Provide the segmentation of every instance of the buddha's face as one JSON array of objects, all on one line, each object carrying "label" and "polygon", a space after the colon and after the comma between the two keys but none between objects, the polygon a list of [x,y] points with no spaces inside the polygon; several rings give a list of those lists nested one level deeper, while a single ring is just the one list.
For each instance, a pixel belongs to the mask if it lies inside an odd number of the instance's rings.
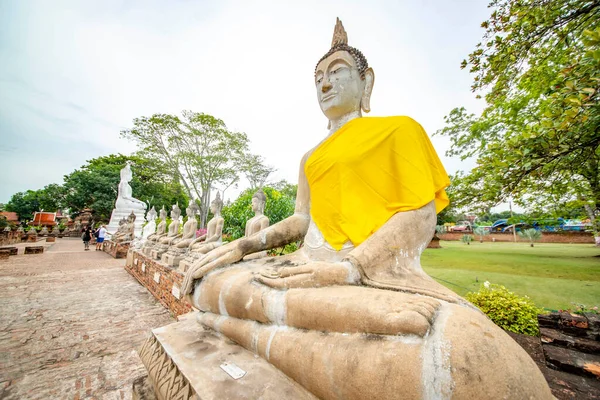
[{"label": "buddha's face", "polygon": [[219,204],[217,202],[213,201],[210,206],[210,209],[213,215],[218,213],[220,210]]},{"label": "buddha's face", "polygon": [[339,118],[351,112],[360,111],[362,104],[364,110],[368,112],[368,100],[372,86],[372,70],[368,68],[365,78],[361,78],[360,74],[355,61],[351,54],[346,51],[337,51],[320,62],[317,67],[315,75],[315,81],[318,99],[321,109],[327,118],[331,120]]},{"label": "buddha's face", "polygon": [[253,197],[252,200],[252,211],[255,212],[255,213],[259,211],[262,212],[264,207],[264,203],[258,198],[257,197]]}]

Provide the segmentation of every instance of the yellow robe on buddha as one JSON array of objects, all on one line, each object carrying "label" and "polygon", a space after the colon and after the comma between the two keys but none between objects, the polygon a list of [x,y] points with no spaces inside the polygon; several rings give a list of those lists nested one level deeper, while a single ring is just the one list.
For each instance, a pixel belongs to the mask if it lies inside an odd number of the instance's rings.
[{"label": "yellow robe on buddha", "polygon": [[323,142],[310,156],[305,165],[305,173],[310,187],[311,203],[311,217],[327,241],[335,249],[339,251],[348,240],[357,247],[396,213],[420,208],[433,200],[438,213],[450,203],[444,189],[450,184],[449,178],[426,133],[419,123],[406,116],[392,117],[365,117],[355,119],[347,123]]}]

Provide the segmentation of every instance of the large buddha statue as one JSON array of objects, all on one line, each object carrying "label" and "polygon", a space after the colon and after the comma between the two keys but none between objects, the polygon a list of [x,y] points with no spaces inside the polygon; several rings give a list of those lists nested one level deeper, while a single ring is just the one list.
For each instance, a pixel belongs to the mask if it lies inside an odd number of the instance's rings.
[{"label": "large buddha statue", "polygon": [[162,255],[161,261],[166,264],[173,267],[177,267],[187,251],[188,251],[188,247],[195,238],[197,227],[197,223],[196,214],[198,213],[199,209],[196,203],[191,199],[187,208],[186,209],[187,220],[183,227],[183,233],[173,240],[167,252]]},{"label": "large buddha statue", "polygon": [[160,238],[166,236],[167,222],[166,223],[167,213],[163,205],[159,213],[160,222],[156,227],[156,231],[148,237],[142,248],[143,253],[149,256],[152,249],[156,244]]},{"label": "large buddha statue", "polygon": [[133,197],[132,193],[132,189],[129,183],[132,179],[132,171],[128,162],[120,172],[121,181],[118,186],[118,196],[115,204],[115,208],[112,212],[110,221],[107,229],[109,233],[115,233],[118,227],[118,223],[121,218],[126,217],[132,212],[136,215],[137,222],[135,228],[135,232],[134,236],[140,236],[144,219],[144,215],[146,211],[147,207],[145,203]]},{"label": "large buddha statue", "polygon": [[210,209],[213,214],[213,218],[207,223],[207,232],[189,243],[187,255],[180,263],[179,268],[184,272],[196,261],[212,250],[222,245],[222,231],[224,223],[224,220],[221,215],[221,211],[223,206],[223,202],[218,191],[215,199],[211,202]]},{"label": "large buddha statue", "polygon": [[158,239],[156,244],[152,250],[151,253],[152,258],[160,260],[163,254],[167,251],[169,247],[174,241],[180,237],[179,232],[179,227],[180,223],[179,219],[181,214],[181,211],[177,204],[172,206],[171,215],[172,220],[168,227],[168,230],[166,235]]},{"label": "large buddha statue", "polygon": [[[449,203],[444,190],[450,181],[424,129],[409,116],[362,118],[362,111],[368,112],[375,74],[360,51],[348,45],[346,33],[338,20],[330,50],[316,64],[315,83],[318,102],[329,123],[327,136],[301,159],[295,213],[277,224],[215,249],[194,263],[186,274],[182,289],[198,312],[198,322],[259,355],[318,398],[327,399],[553,399],[541,371],[523,349],[475,307],[428,276],[421,268],[420,256],[433,236],[437,213]],[[278,247],[304,238],[304,246],[293,254],[240,262],[245,255]]]}]

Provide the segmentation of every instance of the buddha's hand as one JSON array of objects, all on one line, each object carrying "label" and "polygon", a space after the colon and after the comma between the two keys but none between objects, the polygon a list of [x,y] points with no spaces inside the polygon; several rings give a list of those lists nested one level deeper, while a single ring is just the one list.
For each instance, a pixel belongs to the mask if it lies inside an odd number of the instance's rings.
[{"label": "buddha's hand", "polygon": [[182,286],[184,295],[192,293],[194,280],[199,279],[214,270],[236,262],[241,260],[243,256],[243,253],[239,246],[239,242],[235,241],[212,250],[192,265],[186,273]]},{"label": "buddha's hand", "polygon": [[320,262],[313,262],[299,266],[287,267],[276,269],[272,267],[263,269],[255,279],[260,282],[270,287],[278,289],[303,288],[309,288],[339,285],[346,285],[357,284],[360,280],[360,272],[349,262],[345,261],[336,263]]}]

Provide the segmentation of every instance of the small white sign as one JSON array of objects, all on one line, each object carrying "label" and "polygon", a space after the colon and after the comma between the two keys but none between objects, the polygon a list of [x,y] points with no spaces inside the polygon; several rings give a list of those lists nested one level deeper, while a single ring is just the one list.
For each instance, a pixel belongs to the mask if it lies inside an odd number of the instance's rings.
[{"label": "small white sign", "polygon": [[159,272],[155,272],[154,277],[155,278],[153,278],[156,283],[159,283],[160,281],[160,274]]},{"label": "small white sign", "polygon": [[172,290],[172,294],[175,298],[180,299],[180,288],[175,285],[173,285]]},{"label": "small white sign", "polygon": [[242,378],[246,373],[247,372],[243,370],[234,364],[232,363],[227,363],[227,362],[220,365],[220,368],[224,371],[231,377],[236,380]]},{"label": "small white sign", "polygon": [[145,267],[145,263],[142,263],[141,268],[142,272],[145,272],[146,268]]}]

